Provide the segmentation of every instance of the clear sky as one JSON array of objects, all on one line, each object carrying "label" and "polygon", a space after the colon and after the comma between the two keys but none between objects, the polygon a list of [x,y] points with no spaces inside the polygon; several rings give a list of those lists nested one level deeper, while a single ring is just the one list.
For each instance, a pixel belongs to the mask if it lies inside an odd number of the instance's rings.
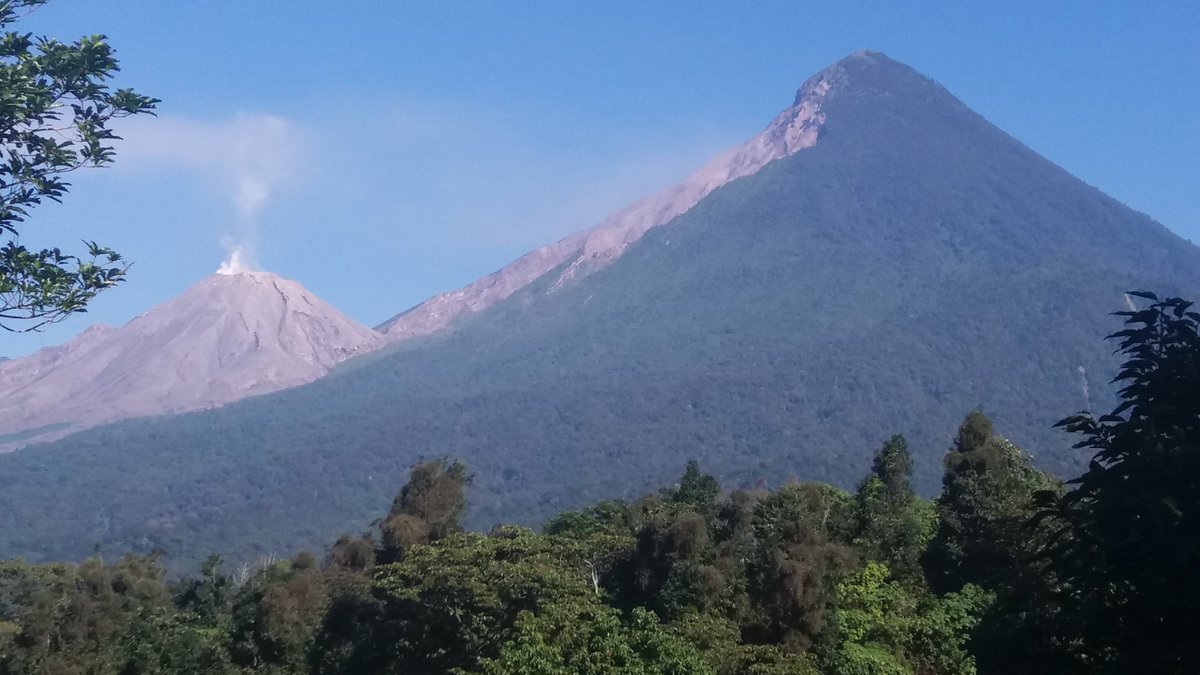
[{"label": "clear sky", "polygon": [[438,292],[464,285],[532,248],[593,224],[628,201],[671,184],[717,152],[756,133],[788,104],[806,77],[859,48],[878,49],[939,81],[975,110],[1069,171],[1190,238],[1200,240],[1200,3],[1180,2],[624,2],[443,2],[263,0],[53,0],[21,24],[21,29],[62,38],[105,32],[117,50],[124,69],[118,82],[162,99],[160,118],[127,125],[114,168],[77,174],[65,204],[40,207],[25,228],[23,243],[67,245],[86,237],[114,247],[134,262],[128,282],[97,299],[91,311],[33,336],[0,335],[0,355],[16,356],[68,339],[93,322],[123,323],[217,269],[230,243],[250,243],[260,267],[297,280],[359,321],[373,325]]}]

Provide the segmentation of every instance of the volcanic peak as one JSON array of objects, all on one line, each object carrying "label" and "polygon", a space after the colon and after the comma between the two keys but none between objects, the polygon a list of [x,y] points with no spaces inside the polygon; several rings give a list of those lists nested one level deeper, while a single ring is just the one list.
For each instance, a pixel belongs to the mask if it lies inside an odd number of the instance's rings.
[{"label": "volcanic peak", "polygon": [[378,333],[351,320],[298,283],[269,272],[244,270],[209,275],[175,298],[157,306],[119,328],[94,326],[68,342],[0,365],[0,436],[55,425],[70,425],[70,431],[124,418],[211,408],[247,397],[314,381],[347,358],[379,347],[384,342]]}]

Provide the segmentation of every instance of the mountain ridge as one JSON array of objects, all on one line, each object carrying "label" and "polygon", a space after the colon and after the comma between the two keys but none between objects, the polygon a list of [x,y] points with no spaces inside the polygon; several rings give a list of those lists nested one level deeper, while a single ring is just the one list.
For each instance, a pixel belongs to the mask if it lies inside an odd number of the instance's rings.
[{"label": "mountain ridge", "polygon": [[609,264],[649,230],[667,223],[688,210],[714,190],[734,180],[753,174],[772,161],[798,152],[816,143],[824,119],[820,111],[821,101],[838,76],[838,63],[809,78],[799,89],[793,103],[776,117],[764,130],[745,142],[721,153],[681,181],[656,194],[644,197],[610,215],[596,225],[535,249],[502,268],[464,287],[437,295],[410,308],[375,327],[393,341],[433,334],[450,327],[464,316],[486,310],[559,266],[568,265],[559,274],[557,286]]}]

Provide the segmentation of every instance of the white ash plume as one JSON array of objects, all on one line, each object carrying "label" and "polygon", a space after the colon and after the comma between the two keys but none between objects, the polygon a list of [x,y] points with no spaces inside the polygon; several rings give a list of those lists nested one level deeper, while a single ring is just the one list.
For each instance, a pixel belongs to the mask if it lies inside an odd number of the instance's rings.
[{"label": "white ash plume", "polygon": [[182,165],[197,171],[228,196],[232,214],[231,222],[221,242],[228,254],[219,269],[224,274],[257,269],[258,220],[263,208],[285,187],[294,181],[306,163],[306,141],[301,131],[288,119],[276,115],[240,113],[231,119],[215,122],[166,117],[130,122],[129,140],[122,143],[122,158],[133,164],[141,163]]},{"label": "white ash plume", "polygon": [[217,270],[217,274],[228,275],[239,274],[257,270],[257,265],[253,264],[251,255],[245,247],[235,245],[228,248],[228,254]]}]

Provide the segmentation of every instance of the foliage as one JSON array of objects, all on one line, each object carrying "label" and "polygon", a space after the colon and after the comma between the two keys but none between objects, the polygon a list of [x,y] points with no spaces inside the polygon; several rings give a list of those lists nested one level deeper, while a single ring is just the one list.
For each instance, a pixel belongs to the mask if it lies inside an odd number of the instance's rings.
[{"label": "foliage", "polygon": [[668,492],[668,497],[670,501],[691,506],[697,512],[707,512],[711,510],[720,492],[718,481],[713,475],[702,473],[696,460],[689,460],[680,481],[677,489]]},{"label": "foliage", "polygon": [[672,623],[671,629],[700,651],[706,661],[714,667],[720,675],[814,675],[818,672],[811,655],[794,653],[783,649],[778,645],[756,644],[744,642],[741,635],[742,628],[736,621],[713,612],[689,612]]},{"label": "foliage", "polygon": [[348,636],[358,645],[342,650],[347,663],[370,664],[387,672],[448,672],[453,669],[479,669],[481,657],[496,658],[500,644],[514,638],[521,612],[539,613],[554,604],[582,600],[596,601],[597,591],[590,574],[590,566],[627,541],[604,535],[587,541],[537,534],[520,528],[505,528],[488,536],[466,533],[452,535],[433,544],[414,547],[401,562],[377,568],[371,587],[371,595],[378,602],[370,631],[381,639],[364,641],[362,635]]},{"label": "foliage", "polygon": [[979,410],[969,414],[960,426],[954,446],[946,455],[943,491],[937,502],[938,528],[924,559],[933,586],[940,590],[956,590],[969,583],[991,588],[1012,585],[1026,567],[1024,560],[1032,555],[1039,539],[1028,525],[1035,513],[1034,495],[1040,491],[1057,489],[1057,482],[1034,466],[1031,457],[1011,443],[995,434],[990,420]]},{"label": "foliage", "polygon": [[885,565],[871,561],[857,574],[840,583],[837,590],[837,610],[833,621],[837,625],[838,643],[829,659],[829,671],[844,675],[935,672],[950,675],[975,675],[975,661],[964,647],[972,630],[979,622],[991,601],[990,595],[972,584],[958,592],[939,597],[897,582]]},{"label": "foliage", "polygon": [[18,562],[0,564],[0,624],[8,624],[7,638],[0,638],[0,673],[68,673],[98,663],[108,663],[126,658],[126,654],[118,647],[131,627],[139,624],[144,612],[152,612],[167,607],[169,598],[157,559],[128,556],[114,565],[106,565],[94,557],[75,567],[59,565],[32,566]]},{"label": "foliage", "polygon": [[[84,671],[98,675],[142,673],[475,673],[691,675],[814,675],[818,672],[971,673],[966,639],[982,605],[974,586],[939,599],[920,587],[895,581],[881,562],[856,563],[864,545],[851,541],[860,506],[845,491],[815,483],[790,484],[774,492],[734,492],[723,498],[717,481],[690,462],[678,486],[629,504],[609,501],[555,518],[543,534],[515,526],[497,527],[487,534],[458,531],[456,520],[469,474],[462,463],[440,460],[416,465],[375,534],[342,536],[323,559],[306,551],[280,561],[271,556],[230,576],[215,555],[196,574],[166,586],[156,558],[128,557],[111,566],[93,558],[80,566],[7,563],[0,571],[0,675]],[[394,532],[397,518],[406,518],[430,536],[397,547]]]},{"label": "foliage", "polygon": [[1112,412],[1097,418],[1087,411],[1063,420],[1059,425],[1082,437],[1075,447],[1093,452],[1088,470],[1070,482],[1074,489],[1059,497],[1052,493],[1040,495],[1047,517],[1062,524],[1046,552],[1065,585],[1064,615],[1082,629],[1078,655],[1090,672],[1184,672],[1196,666],[1193,633],[1195,607],[1200,603],[1200,532],[1200,316],[1188,301],[1142,292],[1129,293],[1150,302],[1148,307],[1115,313],[1125,318],[1126,328],[1111,335],[1125,360],[1114,381],[1120,383],[1122,401]]},{"label": "foliage", "polygon": [[422,463],[413,468],[408,482],[397,496],[387,516],[380,525],[381,545],[378,557],[381,562],[394,562],[402,559],[406,551],[418,544],[436,541],[462,529],[459,521],[466,504],[465,489],[470,480],[465,465],[459,462],[441,460]]},{"label": "foliage", "polygon": [[635,530],[634,521],[635,515],[624,501],[606,500],[580,510],[564,512],[550,519],[542,529],[546,534],[583,537],[604,532],[611,533],[631,532]]},{"label": "foliage", "polygon": [[631,502],[608,500],[552,518],[542,533],[511,524],[485,533],[464,531],[459,521],[471,475],[461,462],[443,459],[417,464],[375,532],[340,537],[323,558],[305,551],[283,560],[270,556],[229,576],[211,556],[197,575],[167,585],[158,556],[128,555],[111,564],[95,556],[76,565],[0,563],[0,675],[179,673],[438,673],[802,675],[989,675],[994,673],[1193,672],[1200,664],[1187,640],[1195,570],[1195,466],[1200,319],[1184,301],[1146,296],[1152,307],[1126,314],[1131,328],[1118,334],[1129,361],[1119,375],[1127,401],[1105,417],[1076,416],[1064,422],[1097,457],[1069,491],[1034,466],[1030,456],[1000,436],[980,410],[967,415],[945,460],[944,488],[931,509],[911,491],[908,447],[897,435],[884,444],[856,494],[818,482],[792,482],[775,489],[722,491],[717,479],[689,461],[678,484]]},{"label": "foliage", "polygon": [[227,635],[222,631],[209,626],[199,617],[183,612],[171,612],[167,610],[142,610],[133,616],[128,626],[113,643],[106,671],[123,675],[232,675],[237,672],[231,662],[226,643]]},{"label": "foliage", "polygon": [[291,560],[265,566],[241,588],[230,609],[229,649],[231,659],[235,664],[252,669],[276,667],[292,673],[306,665],[312,640],[326,614],[329,596],[325,575],[316,567],[314,555],[301,552]]},{"label": "foliage", "polygon": [[747,575],[751,594],[764,608],[762,622],[752,629],[762,639],[782,643],[796,649],[807,649],[824,630],[836,580],[854,565],[855,553],[845,542],[850,499],[843,491],[812,483],[791,485],[760,500],[755,509],[754,529],[759,545],[748,564]]},{"label": "foliage", "polygon": [[[1050,521],[1035,522],[1037,493],[1061,494],[1061,483],[1034,467],[1031,456],[995,433],[990,420],[978,409],[965,417],[953,446],[946,456],[943,492],[936,501],[938,527],[922,558],[929,585],[939,592],[955,592],[973,585],[988,589],[995,596],[972,636],[972,650],[980,673],[1006,673],[1021,670],[1044,673],[1063,673],[1063,640],[1055,624],[1058,616],[1057,581],[1039,553],[1053,532]],[[1013,643],[1023,644],[1023,651],[1013,651]]]},{"label": "foliage", "polygon": [[517,619],[515,637],[502,647],[497,657],[482,660],[482,672],[491,675],[715,675],[715,670],[701,658],[694,648],[678,636],[666,631],[653,613],[635,608],[629,621],[624,623],[615,609],[593,602],[580,605],[554,606],[540,616],[524,611]]},{"label": "foliage", "polygon": [[115,160],[112,141],[119,139],[109,125],[115,119],[153,111],[157,101],[128,89],[112,90],[107,82],[120,70],[112,49],[103,35],[86,36],[70,43],[14,31],[14,22],[46,0],[5,0],[0,3],[0,234],[9,238],[0,248],[0,327],[9,330],[33,330],[82,310],[97,293],[121,281],[126,271],[117,252],[89,241],[84,256],[69,255],[58,248],[32,250],[19,243],[19,235],[32,209],[46,200],[61,201],[70,186],[63,176],[80,168],[105,166]]},{"label": "foliage", "polygon": [[888,440],[876,455],[871,473],[860,485],[856,496],[854,541],[867,557],[884,563],[898,577],[916,583],[923,579],[919,560],[933,533],[936,515],[930,504],[917,497],[910,484],[912,465],[906,442],[902,436],[897,435]]}]

